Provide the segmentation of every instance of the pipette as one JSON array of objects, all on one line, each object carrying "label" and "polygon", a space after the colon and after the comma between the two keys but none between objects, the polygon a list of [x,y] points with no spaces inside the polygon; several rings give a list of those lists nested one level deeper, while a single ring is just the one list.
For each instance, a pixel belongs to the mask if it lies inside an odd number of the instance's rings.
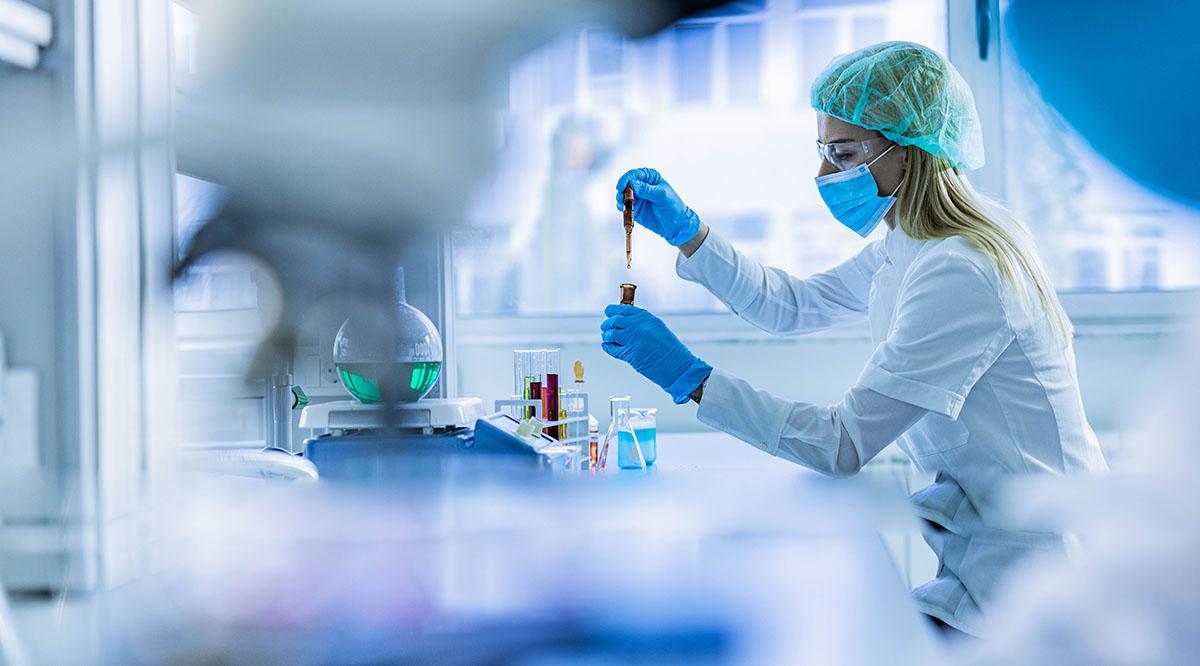
[{"label": "pipette", "polygon": [[628,183],[623,193],[624,212],[623,210],[623,223],[625,231],[625,248],[627,263],[627,269],[631,269],[632,253],[632,234],[634,223],[633,214],[634,192],[631,185]]}]

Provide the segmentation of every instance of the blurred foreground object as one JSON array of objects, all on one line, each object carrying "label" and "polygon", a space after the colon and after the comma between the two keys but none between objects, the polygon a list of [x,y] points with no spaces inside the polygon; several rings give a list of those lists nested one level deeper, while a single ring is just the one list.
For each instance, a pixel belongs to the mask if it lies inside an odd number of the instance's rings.
[{"label": "blurred foreground object", "polygon": [[555,482],[532,472],[484,483],[469,469],[459,468],[433,486],[414,481],[391,489],[311,484],[203,484],[148,522],[162,536],[156,556],[166,564],[161,572],[106,595],[109,631],[101,638],[105,663],[274,663],[561,664],[650,663],[656,664],[937,663],[935,645],[909,601],[874,527],[863,519],[888,515],[903,499],[892,485],[836,484],[779,466],[765,466],[734,476],[720,468],[659,477],[628,477],[621,483]]},{"label": "blurred foreground object", "polygon": [[[1185,1],[1116,2],[1012,0],[1005,18],[1016,56],[1038,86],[1041,95],[1101,154],[1133,179],[1167,195],[1200,207],[1200,185],[1194,156],[1200,152],[1200,87],[1196,83],[1200,59],[1195,31],[1200,24],[1200,3]],[[1146,140],[1150,136],[1169,139],[1172,157],[1165,162],[1159,151],[1147,149]]]},{"label": "blurred foreground object", "polygon": [[[1200,448],[1200,419],[1195,408],[1200,349],[1193,334],[1175,351],[1179,360],[1154,379],[1158,390],[1133,404],[1136,441],[1123,465],[1107,478],[1013,490],[1031,515],[1064,515],[1063,527],[1079,534],[1085,547],[1074,568],[1047,566],[1030,572],[1021,588],[1011,589],[992,641],[976,657],[975,663],[1142,664],[1200,663],[1200,572],[1195,563],[1200,548],[1200,470],[1193,463]],[[1198,60],[1194,30],[1200,19],[1200,4],[1183,2],[1095,3],[1073,0],[1053,3],[1013,0],[1006,18],[1018,56],[1044,97],[1102,154],[1138,182],[1200,208],[1200,166],[1193,157],[1200,145],[1194,129],[1200,119],[1200,89],[1193,83]],[[1172,137],[1174,158],[1168,168],[1145,148],[1141,128],[1150,126],[1154,135]]]},{"label": "blurred foreground object", "polygon": [[27,69],[35,69],[40,61],[42,48],[50,44],[53,34],[53,23],[50,13],[19,0],[0,0],[0,60]]}]

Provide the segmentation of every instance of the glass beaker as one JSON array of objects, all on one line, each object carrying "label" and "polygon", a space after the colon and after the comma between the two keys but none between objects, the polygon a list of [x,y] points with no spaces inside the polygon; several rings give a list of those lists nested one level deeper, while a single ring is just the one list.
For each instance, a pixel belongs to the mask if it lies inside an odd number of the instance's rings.
[{"label": "glass beaker", "polygon": [[630,396],[615,396],[610,399],[610,426],[603,445],[600,457],[600,467],[605,468],[609,447],[615,438],[617,445],[618,467],[629,469],[647,469],[646,461],[636,435],[630,422]]},{"label": "glass beaker", "polygon": [[631,412],[630,421],[632,428],[645,459],[646,465],[652,465],[656,459],[656,408],[632,408]]}]

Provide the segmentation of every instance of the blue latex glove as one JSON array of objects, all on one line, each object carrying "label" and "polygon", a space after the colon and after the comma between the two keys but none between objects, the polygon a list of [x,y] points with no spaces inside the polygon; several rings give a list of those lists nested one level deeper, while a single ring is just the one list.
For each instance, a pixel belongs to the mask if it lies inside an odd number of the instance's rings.
[{"label": "blue latex glove", "polygon": [[678,247],[694,237],[700,229],[700,221],[695,212],[685,205],[675,191],[654,168],[639,168],[628,171],[618,180],[616,188],[617,210],[624,211],[623,193],[627,184],[632,184],[635,196],[634,207],[634,218],[636,222],[667,240],[673,246]]},{"label": "blue latex glove", "polygon": [[688,349],[669,329],[662,320],[645,310],[631,305],[612,304],[605,308],[606,320],[601,324],[602,347],[610,356],[627,362],[638,372],[665,390],[678,405],[688,401],[690,394],[712,373],[712,367],[691,353]]}]

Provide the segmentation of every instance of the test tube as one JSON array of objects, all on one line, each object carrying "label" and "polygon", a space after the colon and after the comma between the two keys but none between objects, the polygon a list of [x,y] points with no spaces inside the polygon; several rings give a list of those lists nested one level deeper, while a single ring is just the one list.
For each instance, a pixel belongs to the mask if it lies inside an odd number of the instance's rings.
[{"label": "test tube", "polygon": [[[547,421],[560,420],[566,416],[560,412],[560,389],[559,385],[560,363],[560,349],[544,349],[546,359],[545,374],[543,389],[543,403]],[[545,428],[545,434],[558,439],[562,439],[561,425]]]},{"label": "test tube", "polygon": [[513,349],[513,376],[514,380],[513,391],[513,396],[523,397],[524,391],[524,351],[519,349]]},{"label": "test tube", "polygon": [[[541,415],[542,420],[548,420],[545,410],[545,403],[543,399],[543,378],[545,374],[546,362],[546,349],[531,350],[531,361],[529,371],[529,394],[528,399],[542,401],[542,406]],[[531,406],[530,412],[531,416],[534,410]]]},{"label": "test tube", "polygon": [[[516,398],[521,399],[526,399],[525,364],[525,350],[513,349],[513,376],[514,382],[512,395]],[[525,410],[518,408],[514,413],[515,416],[523,415]]]},{"label": "test tube", "polygon": [[584,392],[577,389],[564,389],[562,401],[564,418],[581,419],[561,427],[565,433],[564,439],[577,440],[573,443],[580,448],[579,458],[581,469],[586,469],[590,458],[589,449],[589,444],[586,440],[588,429],[587,414],[584,408]]},{"label": "test tube", "polygon": [[[514,353],[514,395],[518,398],[526,400],[531,399],[531,385],[533,378],[533,359],[535,350],[527,349],[516,349]],[[520,418],[527,418],[533,416],[533,408],[526,407],[517,409],[517,413]]]}]

